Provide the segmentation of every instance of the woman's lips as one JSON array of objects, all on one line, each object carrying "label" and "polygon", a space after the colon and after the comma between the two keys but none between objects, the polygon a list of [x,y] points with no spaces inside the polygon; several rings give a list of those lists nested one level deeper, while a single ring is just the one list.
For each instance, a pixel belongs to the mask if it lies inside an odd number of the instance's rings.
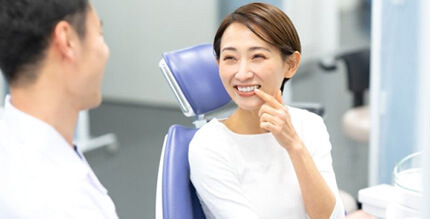
[{"label": "woman's lips", "polygon": [[239,95],[245,97],[247,97],[255,95],[255,89],[257,89],[261,87],[260,85],[236,85],[234,87]]}]

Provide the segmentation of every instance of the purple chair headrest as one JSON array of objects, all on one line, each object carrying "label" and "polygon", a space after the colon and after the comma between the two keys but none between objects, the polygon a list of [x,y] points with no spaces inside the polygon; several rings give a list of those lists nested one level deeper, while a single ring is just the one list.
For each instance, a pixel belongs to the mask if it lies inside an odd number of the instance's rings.
[{"label": "purple chair headrest", "polygon": [[163,54],[163,60],[160,61],[160,67],[163,71],[166,78],[180,104],[183,111],[186,116],[194,116],[207,113],[223,106],[232,100],[225,90],[220,79],[212,44],[202,44],[199,45],[171,52],[167,52]]}]

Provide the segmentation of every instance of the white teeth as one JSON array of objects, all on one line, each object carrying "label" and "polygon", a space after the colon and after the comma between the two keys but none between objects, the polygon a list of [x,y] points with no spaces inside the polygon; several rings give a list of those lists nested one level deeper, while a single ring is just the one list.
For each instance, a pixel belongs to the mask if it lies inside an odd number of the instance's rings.
[{"label": "white teeth", "polygon": [[251,92],[260,87],[257,85],[254,86],[241,87],[239,86],[237,87],[239,91],[244,92]]}]

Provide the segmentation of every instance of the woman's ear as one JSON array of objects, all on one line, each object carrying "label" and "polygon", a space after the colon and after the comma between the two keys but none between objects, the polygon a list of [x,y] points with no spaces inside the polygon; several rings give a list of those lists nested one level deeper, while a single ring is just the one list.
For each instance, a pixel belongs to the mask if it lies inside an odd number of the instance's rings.
[{"label": "woman's ear", "polygon": [[288,57],[286,61],[286,68],[287,68],[285,72],[285,78],[290,78],[294,76],[297,71],[298,68],[301,60],[301,54],[297,51],[296,51]]}]

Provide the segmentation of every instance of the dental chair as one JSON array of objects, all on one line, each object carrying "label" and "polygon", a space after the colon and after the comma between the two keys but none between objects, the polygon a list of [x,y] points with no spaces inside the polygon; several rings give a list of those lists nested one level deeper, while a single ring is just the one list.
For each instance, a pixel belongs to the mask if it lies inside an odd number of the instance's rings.
[{"label": "dental chair", "polygon": [[176,51],[164,53],[159,65],[168,83],[172,89],[185,116],[197,118],[194,123],[197,128],[189,128],[178,125],[171,126],[166,136],[161,155],[157,184],[156,209],[156,219],[189,218],[199,219],[205,217],[194,188],[189,178],[190,174],[188,159],[188,151],[189,143],[193,137],[198,128],[206,123],[205,114],[221,107],[229,103],[231,99],[225,90],[219,77],[213,49],[211,44],[205,44]]},{"label": "dental chair", "polygon": [[[226,112],[219,114],[214,114],[213,111],[221,108],[225,110],[227,104],[227,112],[229,103],[232,100],[225,90],[219,77],[218,69],[212,44],[203,44],[172,52],[164,53],[159,65],[180,106],[181,109],[185,116],[195,118],[195,128],[190,128],[179,125],[175,125],[171,126],[165,138],[162,150],[161,155],[158,173],[156,199],[156,219],[164,219],[185,218],[196,219],[205,218],[203,211],[197,196],[196,191],[190,180],[190,172],[188,160],[188,153],[189,143],[197,130],[207,122],[207,117],[213,116],[218,118]],[[303,108],[316,113],[324,113],[323,108],[319,106],[315,107],[307,105],[299,105]],[[351,197],[348,193],[340,192],[349,197]]]}]

